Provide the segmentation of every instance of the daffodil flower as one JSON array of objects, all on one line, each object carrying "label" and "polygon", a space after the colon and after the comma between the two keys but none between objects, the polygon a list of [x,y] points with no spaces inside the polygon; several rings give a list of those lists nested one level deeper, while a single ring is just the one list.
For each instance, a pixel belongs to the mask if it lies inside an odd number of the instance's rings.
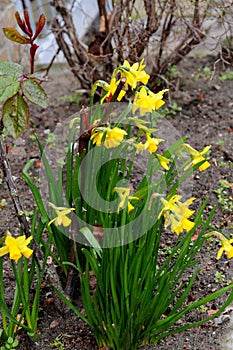
[{"label": "daffodil flower", "polygon": [[166,103],[163,101],[163,97],[164,93],[168,91],[168,89],[161,90],[161,91],[155,94],[147,88],[142,86],[138,92],[136,92],[132,108],[132,112],[135,113],[138,108],[141,116],[145,115],[145,113],[150,112],[154,110],[157,110]]},{"label": "daffodil flower", "polygon": [[178,217],[177,215],[171,214],[167,214],[168,218],[167,217],[167,221],[165,221],[165,227],[169,227],[167,226],[171,225],[171,231],[177,234],[178,235],[184,231],[185,230],[188,232],[193,228],[194,224],[193,222],[189,220],[184,216]]},{"label": "daffodil flower", "polygon": [[153,138],[151,137],[149,133],[146,133],[146,141],[145,143],[139,142],[140,143],[135,143],[132,145],[136,148],[137,152],[142,152],[146,150],[148,150],[151,154],[157,151],[159,143],[164,141],[163,139]]},{"label": "daffodil flower", "polygon": [[[93,84],[91,92],[91,96],[93,97],[96,91],[97,87],[101,87],[103,90],[107,92],[101,99],[100,101],[101,105],[107,97],[108,98],[111,96],[113,96],[120,82],[120,80],[117,81],[115,77],[112,77],[110,84],[109,84],[103,80],[98,80]],[[122,89],[117,97],[117,101],[121,101],[121,100],[124,96],[126,93],[127,92],[123,90]]]},{"label": "daffodil flower", "polygon": [[10,255],[10,259],[15,260],[16,262],[24,255],[27,259],[32,255],[33,251],[33,250],[27,247],[33,238],[32,236],[28,237],[27,239],[25,235],[23,235],[16,238],[15,238],[9,235],[7,235],[5,239],[5,246],[1,247],[0,250],[0,257],[9,253]]},{"label": "daffodil flower", "polygon": [[176,207],[176,209],[175,210],[178,215],[186,217],[190,217],[195,211],[189,209],[188,206],[192,204],[192,203],[195,199],[196,198],[192,197],[191,198],[184,202],[179,201],[179,200],[175,203]]},{"label": "daffodil flower", "polygon": [[217,259],[220,259],[224,251],[225,251],[226,254],[228,258],[229,259],[233,258],[233,249],[232,242],[233,244],[233,239],[228,240],[226,239],[222,239],[221,242],[222,246],[219,250],[217,255]]},{"label": "daffodil flower", "polygon": [[161,201],[163,205],[163,208],[159,214],[158,217],[159,218],[167,211],[173,211],[175,209],[175,205],[174,204],[182,198],[180,195],[175,195],[171,197],[168,201],[163,198],[161,198]]},{"label": "daffodil flower", "polygon": [[133,143],[133,145],[136,149],[136,153],[144,152],[147,148],[147,147],[146,143],[138,142],[140,143]]},{"label": "daffodil flower", "polygon": [[117,68],[116,72],[120,71],[122,76],[126,78],[126,89],[129,84],[133,90],[136,88],[138,82],[140,82],[146,85],[147,84],[150,77],[151,76],[144,71],[145,65],[143,64],[144,60],[143,58],[140,63],[136,62],[131,67],[129,63],[126,59],[123,63],[123,65]]},{"label": "daffodil flower", "polygon": [[191,147],[190,145],[185,143],[182,147],[183,148],[191,155],[192,160],[191,163],[183,170],[187,170],[190,166],[193,166],[205,160],[205,161],[199,168],[200,171],[203,171],[207,169],[210,165],[210,164],[203,155],[207,153],[210,150],[211,146],[207,146],[201,151],[200,152]]},{"label": "daffodil flower", "polygon": [[71,211],[75,210],[75,208],[57,207],[54,204],[50,203],[49,204],[55,211],[57,215],[56,217],[51,220],[48,224],[49,227],[54,221],[54,224],[57,226],[63,225],[61,226],[67,227],[71,224],[71,220],[67,215],[72,212]]},{"label": "daffodil flower", "polygon": [[94,95],[96,91],[97,87],[100,87],[107,91],[109,88],[109,84],[103,80],[97,80],[92,86],[91,92],[91,96],[95,96]]},{"label": "daffodil flower", "polygon": [[189,209],[188,206],[192,203],[195,198],[192,197],[185,202],[181,202],[180,200],[182,197],[178,195],[173,195],[168,201],[163,198],[161,198],[161,200],[164,206],[160,213],[159,214],[158,218],[159,218],[163,215],[165,219],[165,227],[171,226],[171,231],[179,235],[184,229],[188,232],[194,227],[194,223],[188,219],[190,218],[188,217],[192,216],[195,211]]},{"label": "daffodil flower", "polygon": [[156,156],[159,162],[161,167],[166,170],[169,170],[168,164],[172,161],[171,160],[161,155],[157,154],[156,155]]},{"label": "daffodil flower", "polygon": [[126,135],[128,135],[126,131],[117,127],[114,127],[113,129],[106,127],[97,127],[92,130],[91,140],[96,146],[100,146],[102,142],[103,137],[105,134],[104,146],[107,148],[113,148],[118,146]]},{"label": "daffodil flower", "polygon": [[208,238],[212,236],[218,237],[217,238],[220,240],[221,244],[222,245],[217,254],[217,258],[219,261],[224,251],[229,259],[233,258],[233,247],[232,242],[233,244],[233,239],[227,239],[224,235],[217,231],[212,231],[204,236],[206,236]]},{"label": "daffodil flower", "polygon": [[130,196],[130,188],[120,187],[115,187],[113,190],[113,192],[115,192],[119,195],[120,199],[120,202],[118,206],[117,213],[119,213],[121,209],[123,209],[125,205],[126,199],[127,201],[127,206],[128,212],[131,212],[134,208],[134,206],[128,201],[131,200],[139,200],[139,198],[134,196]]},{"label": "daffodil flower", "polygon": [[163,139],[153,138],[151,137],[149,133],[146,133],[146,143],[149,153],[153,153],[157,151],[159,143],[164,141]]},{"label": "daffodil flower", "polygon": [[[109,96],[113,96],[116,91],[117,88],[120,82],[120,80],[117,81],[115,77],[114,76],[111,80],[109,86],[108,84],[103,87],[104,90],[107,91],[107,92],[101,100],[101,104],[103,103],[105,99],[111,97]],[[117,97],[117,101],[121,101],[124,96],[126,93],[126,91],[125,90],[121,90]]]}]

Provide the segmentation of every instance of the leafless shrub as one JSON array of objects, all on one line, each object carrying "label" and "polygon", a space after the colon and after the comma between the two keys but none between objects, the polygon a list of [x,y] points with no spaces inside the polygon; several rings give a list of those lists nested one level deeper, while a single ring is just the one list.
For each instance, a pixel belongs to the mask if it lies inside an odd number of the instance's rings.
[{"label": "leafless shrub", "polygon": [[144,59],[150,70],[151,80],[156,82],[156,78],[166,73],[169,67],[178,63],[201,42],[211,35],[212,20],[221,25],[225,39],[230,38],[233,26],[229,23],[232,19],[232,2],[228,0],[143,0],[122,0],[112,1],[112,10],[109,14],[106,9],[106,0],[97,0],[99,12],[99,28],[92,36],[90,41],[85,46],[78,37],[75,28],[72,10],[75,0],[69,10],[64,0],[53,0],[52,4],[56,9],[60,19],[55,19],[53,26],[53,31],[56,37],[57,44],[62,51],[73,73],[81,83],[82,88],[89,89],[93,81],[100,78],[107,80],[116,64],[122,64],[125,58],[131,63]]}]

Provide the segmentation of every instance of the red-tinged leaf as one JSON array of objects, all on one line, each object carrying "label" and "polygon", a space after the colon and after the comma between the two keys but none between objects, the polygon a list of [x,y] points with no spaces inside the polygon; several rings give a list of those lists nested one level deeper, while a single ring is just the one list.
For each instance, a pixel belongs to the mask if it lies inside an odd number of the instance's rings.
[{"label": "red-tinged leaf", "polygon": [[4,103],[2,111],[3,118],[2,118],[4,126],[9,134],[15,138],[17,138],[25,129],[28,124],[29,116],[29,109],[27,104],[24,100],[22,96],[20,94],[16,94],[16,95],[10,98]]},{"label": "red-tinged leaf", "polygon": [[18,11],[16,11],[15,14],[15,16],[17,23],[22,30],[23,30],[24,26],[24,22],[22,20]]},{"label": "red-tinged leaf", "polygon": [[16,42],[20,44],[29,44],[31,42],[29,38],[27,38],[22,35],[14,28],[6,27],[8,28],[3,28],[4,35],[10,40],[14,42]]},{"label": "red-tinged leaf", "polygon": [[27,10],[24,10],[24,17],[29,34],[30,32],[29,36],[31,37],[33,33],[31,26],[29,15]]},{"label": "red-tinged leaf", "polygon": [[33,80],[29,79],[25,80],[24,80],[21,86],[24,94],[27,99],[31,102],[41,106],[44,107],[48,106],[47,105],[47,96],[44,90],[39,83]]},{"label": "red-tinged leaf", "polygon": [[20,84],[17,79],[16,77],[7,75],[1,75],[0,78],[0,102],[4,101],[13,96],[18,92],[20,88]]},{"label": "red-tinged leaf", "polygon": [[32,40],[34,41],[41,32],[43,29],[46,22],[46,16],[43,14],[41,14],[39,18],[36,30]]},{"label": "red-tinged leaf", "polygon": [[32,35],[32,31],[30,31],[26,24],[24,20],[22,20],[18,11],[16,11],[15,16],[17,23],[23,32],[31,37]]}]

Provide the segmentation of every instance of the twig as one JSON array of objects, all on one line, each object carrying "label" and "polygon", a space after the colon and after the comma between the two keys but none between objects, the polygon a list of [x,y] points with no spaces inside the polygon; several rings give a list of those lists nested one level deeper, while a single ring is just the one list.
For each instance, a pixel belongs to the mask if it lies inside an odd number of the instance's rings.
[{"label": "twig", "polygon": [[51,68],[56,58],[61,50],[61,48],[59,47],[56,52],[53,56],[47,68],[46,67],[46,71],[45,75],[48,76],[49,72],[49,71]]},{"label": "twig", "polygon": [[6,179],[7,184],[10,194],[12,200],[15,208],[18,219],[20,223],[23,227],[26,237],[30,236],[31,232],[24,210],[19,198],[18,194],[17,189],[13,180],[12,174],[8,163],[4,145],[2,141],[2,138],[0,138],[0,147],[1,165],[5,179]]},{"label": "twig", "polygon": [[[8,162],[4,144],[2,140],[2,129],[3,131],[2,119],[0,122],[0,164],[3,171],[4,178],[5,178],[10,195],[17,215],[18,220],[21,225],[26,236],[28,238],[31,234],[31,230],[26,217],[23,206],[20,200],[16,186],[14,182],[10,167]],[[33,245],[34,255],[37,263],[40,268],[41,266],[40,262],[42,258],[43,260],[43,255],[39,248],[37,246],[35,241],[33,239]]]}]

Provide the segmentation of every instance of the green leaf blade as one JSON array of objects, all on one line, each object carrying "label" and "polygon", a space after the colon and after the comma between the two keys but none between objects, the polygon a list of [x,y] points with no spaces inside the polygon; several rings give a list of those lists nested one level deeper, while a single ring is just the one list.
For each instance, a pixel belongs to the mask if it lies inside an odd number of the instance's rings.
[{"label": "green leaf blade", "polygon": [[3,122],[4,126],[9,133],[11,135],[15,138],[17,138],[24,130],[28,123],[29,117],[29,110],[28,106],[21,95],[17,94],[16,95],[8,99],[3,106]]},{"label": "green leaf blade", "polygon": [[24,94],[29,101],[42,107],[46,107],[47,105],[47,96],[44,90],[36,81],[29,79],[25,80],[24,80],[22,84],[22,89]]}]

